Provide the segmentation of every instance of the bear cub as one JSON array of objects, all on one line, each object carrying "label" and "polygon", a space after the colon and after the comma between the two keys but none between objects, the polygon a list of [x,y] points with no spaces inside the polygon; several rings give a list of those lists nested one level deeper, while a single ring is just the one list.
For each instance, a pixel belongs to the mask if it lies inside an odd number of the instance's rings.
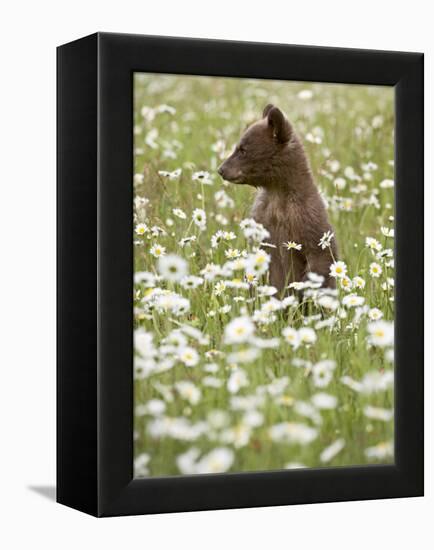
[{"label": "bear cub", "polygon": [[[292,282],[306,280],[308,273],[313,272],[324,277],[323,287],[335,288],[335,281],[329,273],[331,263],[337,259],[337,249],[335,237],[331,242],[331,253],[329,248],[321,249],[319,242],[324,233],[333,229],[329,222],[325,206],[314,182],[308,159],[302,144],[289,121],[277,107],[270,104],[264,108],[262,119],[249,126],[241,138],[233,153],[219,167],[218,172],[223,179],[236,184],[248,184],[258,189],[251,214],[255,221],[262,224],[270,234],[268,242],[276,248],[266,248],[271,255],[270,272],[270,284],[282,291]],[[289,241],[301,245],[301,250],[285,246]]]}]

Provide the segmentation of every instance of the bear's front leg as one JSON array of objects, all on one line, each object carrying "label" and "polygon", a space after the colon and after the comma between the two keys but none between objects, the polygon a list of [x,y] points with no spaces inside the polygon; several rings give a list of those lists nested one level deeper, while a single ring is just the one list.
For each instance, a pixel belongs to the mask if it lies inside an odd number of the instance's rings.
[{"label": "bear's front leg", "polygon": [[279,293],[283,291],[285,287],[285,279],[286,274],[282,264],[282,259],[279,250],[276,248],[272,248],[269,252],[271,259],[269,271],[269,281],[270,285],[275,287],[279,292]]},{"label": "bear's front leg", "polygon": [[297,250],[286,250],[282,247],[279,249],[272,249],[271,255],[270,276],[270,284],[276,287],[281,295],[283,295],[290,284],[294,282],[301,282],[306,271],[306,262],[303,254]]},{"label": "bear's front leg", "polygon": [[307,277],[307,273],[310,272],[315,273],[324,277],[323,287],[336,288],[336,282],[334,278],[330,276],[330,265],[335,261],[329,249],[321,250],[310,250],[306,255],[307,262],[305,280]]}]

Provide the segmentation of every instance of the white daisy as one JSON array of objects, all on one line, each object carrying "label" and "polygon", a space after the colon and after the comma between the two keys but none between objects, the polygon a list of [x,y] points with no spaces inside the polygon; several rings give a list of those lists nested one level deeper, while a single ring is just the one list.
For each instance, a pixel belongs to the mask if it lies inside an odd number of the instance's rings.
[{"label": "white daisy", "polygon": [[219,190],[214,194],[214,198],[218,207],[221,208],[233,208],[235,204],[233,199],[227,195],[227,193],[223,190]]},{"label": "white daisy", "polygon": [[312,98],[313,96],[313,91],[308,89],[305,89],[298,92],[297,97],[302,100],[308,100]]},{"label": "white daisy", "polygon": [[153,334],[143,329],[144,328],[140,328],[134,331],[134,346],[135,350],[141,357],[145,358],[154,357],[156,353],[153,342]]},{"label": "white daisy", "polygon": [[293,241],[288,241],[284,243],[283,244],[283,245],[286,249],[291,250],[293,249],[296,250],[300,251],[302,249],[302,245],[297,243]]},{"label": "white daisy", "polygon": [[162,170],[158,171],[158,173],[161,177],[166,178],[170,180],[175,180],[179,178],[181,174],[182,171],[181,168],[179,168],[171,172],[166,171]]},{"label": "white daisy", "polygon": [[192,217],[193,221],[197,227],[198,226],[201,230],[205,229],[206,225],[206,214],[204,210],[202,209],[197,208],[193,210]]},{"label": "white daisy", "polygon": [[176,113],[176,109],[173,107],[169,105],[165,104],[160,104],[162,105],[157,106],[155,110],[156,113],[167,113],[173,115]]},{"label": "white daisy", "polygon": [[175,216],[181,219],[186,219],[187,217],[187,216],[183,210],[179,208],[174,208],[172,211]]},{"label": "white daisy", "polygon": [[394,342],[394,326],[393,322],[380,320],[371,323],[368,325],[369,339],[370,344],[381,347],[392,346]]},{"label": "white daisy", "polygon": [[200,272],[200,274],[204,276],[205,280],[212,281],[219,275],[221,274],[221,268],[219,265],[212,263],[208,263]]},{"label": "white daisy", "polygon": [[346,180],[340,176],[333,181],[333,183],[336,188],[336,189],[341,190],[345,189],[346,185]]},{"label": "white daisy", "polygon": [[195,473],[199,474],[220,473],[228,471],[232,465],[235,458],[234,452],[230,449],[225,447],[219,447],[211,451],[206,455],[200,459],[196,466]]},{"label": "white daisy", "polygon": [[329,310],[334,311],[339,307],[339,301],[332,296],[331,296],[327,294],[322,294],[317,300],[317,302],[319,306]]},{"label": "white daisy", "polygon": [[215,219],[220,225],[224,225],[225,226],[229,224],[229,220],[224,216],[220,213],[218,213],[217,215],[216,213]]},{"label": "white daisy", "polygon": [[148,415],[155,416],[160,416],[165,412],[166,408],[166,404],[163,400],[159,399],[150,399],[147,403],[135,406],[135,414],[138,416]]},{"label": "white daisy", "polygon": [[386,442],[382,442],[374,446],[365,449],[365,456],[368,458],[382,460],[393,456],[394,451],[392,441],[388,441]]},{"label": "white daisy", "polygon": [[313,395],[311,399],[312,403],[316,408],[321,409],[330,410],[336,408],[337,404],[337,398],[334,396],[324,392],[320,392]]},{"label": "white daisy", "polygon": [[252,218],[243,219],[240,223],[240,227],[242,228],[244,236],[248,239],[250,239],[258,243],[263,241],[270,236],[269,232],[266,230],[262,224],[258,223]]},{"label": "white daisy", "polygon": [[391,290],[394,288],[394,279],[392,278],[387,278],[386,282],[382,283],[382,288],[384,291]]},{"label": "white daisy", "polygon": [[236,393],[243,387],[248,386],[248,380],[246,372],[242,369],[238,368],[231,373],[227,382],[227,388],[230,393]]},{"label": "white daisy", "polygon": [[150,249],[150,254],[156,258],[160,258],[166,255],[166,248],[163,246],[158,244],[154,244]]},{"label": "white daisy", "polygon": [[230,231],[224,231],[223,234],[223,238],[225,241],[229,241],[234,240],[236,239],[236,235],[234,232]]},{"label": "white daisy", "polygon": [[252,255],[247,258],[245,268],[246,274],[251,274],[259,276],[266,272],[268,269],[270,261],[270,255],[265,252],[264,250],[260,249],[256,253]]},{"label": "white daisy", "polygon": [[312,369],[313,381],[315,386],[320,388],[328,386],[331,381],[333,377],[333,372],[336,367],[336,363],[331,360],[323,360],[313,365]]},{"label": "white daisy", "polygon": [[211,247],[213,248],[217,248],[220,243],[224,240],[224,234],[223,230],[218,230],[211,238]]},{"label": "white daisy", "polygon": [[234,249],[230,248],[225,251],[225,256],[230,259],[235,259],[239,257],[241,253],[240,252],[238,249]]},{"label": "white daisy", "polygon": [[186,289],[195,289],[201,285],[203,284],[204,280],[203,278],[191,275],[190,276],[184,277],[180,282],[181,286]]},{"label": "white daisy", "polygon": [[394,416],[393,410],[370,406],[368,404],[363,411],[365,416],[372,419],[386,422],[392,420]]},{"label": "white daisy", "polygon": [[[338,172],[341,166],[339,161],[335,159],[329,159],[327,162],[327,164],[331,172],[334,173]],[[329,156],[330,154],[330,150],[326,149],[324,150],[323,151],[325,156]]]},{"label": "white daisy", "polygon": [[389,228],[382,226],[381,229],[381,233],[386,237],[390,238],[394,238],[394,230],[393,228]]},{"label": "white daisy", "polygon": [[183,297],[179,296],[177,296],[172,306],[172,313],[177,316],[180,316],[186,314],[190,309],[190,304],[189,300]]},{"label": "white daisy", "polygon": [[246,425],[252,428],[255,428],[260,426],[263,425],[264,421],[264,415],[260,412],[254,409],[247,411],[246,412],[243,417],[242,422]]},{"label": "white daisy", "polygon": [[330,265],[330,276],[334,277],[335,278],[341,278],[345,276],[347,272],[347,268],[346,264],[342,261],[336,261]]},{"label": "white daisy", "polygon": [[297,462],[290,462],[286,464],[285,464],[284,468],[287,469],[302,469],[307,467],[305,464]]},{"label": "white daisy", "polygon": [[349,292],[350,291],[352,287],[352,283],[351,279],[347,276],[346,275],[343,277],[341,277],[339,281],[340,283],[341,288],[347,292]]},{"label": "white daisy", "polygon": [[394,180],[390,179],[385,179],[379,184],[380,188],[384,189],[393,188],[394,186]]},{"label": "white daisy", "polygon": [[237,351],[228,355],[227,360],[230,364],[250,363],[257,359],[260,354],[260,350],[253,348],[248,348],[241,350]]},{"label": "white daisy", "polygon": [[193,236],[187,237],[182,238],[178,243],[181,248],[183,248],[187,245],[197,240],[197,238],[194,234]]},{"label": "white daisy", "polygon": [[245,276],[245,278],[248,284],[252,286],[256,286],[258,282],[258,280],[255,274],[253,273],[246,273]]},{"label": "white daisy", "polygon": [[264,285],[265,286],[259,286],[257,289],[258,295],[262,297],[267,297],[275,295],[278,292],[276,288],[272,286],[268,286]]},{"label": "white daisy", "polygon": [[197,171],[192,174],[192,180],[195,181],[199,182],[205,185],[212,185],[213,183],[212,177],[210,173],[206,171]]},{"label": "white daisy", "polygon": [[144,223],[140,223],[136,225],[135,229],[135,233],[140,236],[142,236],[148,232],[149,230],[146,224]]},{"label": "white daisy", "polygon": [[378,263],[374,262],[373,261],[370,265],[369,270],[370,275],[375,278],[379,278],[382,273],[382,268]]},{"label": "white daisy", "polygon": [[226,344],[233,344],[246,342],[254,333],[255,328],[253,323],[250,318],[245,316],[241,316],[232,320],[225,328],[224,335],[224,339]]},{"label": "white daisy", "polygon": [[223,294],[226,289],[226,282],[224,281],[218,281],[214,286],[214,292],[216,296],[219,296]]},{"label": "white daisy", "polygon": [[296,350],[300,343],[300,338],[297,330],[291,327],[286,327],[282,330],[282,334],[283,336],[285,341],[288,343]]},{"label": "white daisy", "polygon": [[153,237],[157,237],[161,235],[167,235],[166,231],[162,228],[158,226],[155,225],[150,228],[150,231]]},{"label": "white daisy", "polygon": [[325,279],[323,275],[318,274],[314,272],[309,271],[307,274],[307,277],[309,281],[318,285],[322,285]]},{"label": "white daisy", "polygon": [[366,237],[365,242],[366,247],[374,251],[380,251],[382,248],[382,246],[380,242],[374,238],[370,237]]},{"label": "white daisy", "polygon": [[149,146],[149,147],[153,149],[157,149],[158,147],[157,139],[158,137],[158,131],[156,128],[152,128],[146,135],[145,140],[145,144]]},{"label": "white daisy", "polygon": [[175,387],[179,394],[181,398],[186,400],[192,405],[196,405],[200,401],[201,397],[201,392],[192,382],[188,381],[179,381],[175,383]]},{"label": "white daisy", "polygon": [[216,388],[220,388],[224,385],[224,381],[213,376],[205,376],[202,380],[202,384],[206,387]]},{"label": "white daisy", "polygon": [[300,343],[307,344],[312,344],[316,342],[317,338],[315,331],[315,330],[309,327],[303,327],[298,330],[298,334],[300,341]]},{"label": "white daisy", "polygon": [[187,346],[183,348],[182,348],[178,354],[178,357],[181,362],[185,365],[189,367],[192,367],[198,364],[199,360],[199,354],[194,348]]},{"label": "white daisy", "polygon": [[349,308],[362,306],[364,304],[365,298],[361,296],[359,296],[355,294],[350,294],[348,295],[343,297],[342,302],[343,305]]},{"label": "white daisy", "polygon": [[186,346],[188,341],[185,335],[178,329],[174,329],[176,330],[171,331],[167,337],[163,339],[163,343],[173,346],[178,349],[183,348]]},{"label": "white daisy", "polygon": [[150,288],[155,287],[157,280],[157,276],[150,272],[146,271],[136,271],[134,274],[134,283],[143,285],[146,288]]},{"label": "white daisy", "polygon": [[176,461],[177,466],[180,472],[185,475],[191,475],[196,473],[196,462],[200,455],[200,450],[194,447],[177,456]]},{"label": "white daisy", "polygon": [[134,462],[134,473],[135,477],[146,477],[144,476],[150,475],[149,474],[148,464],[150,460],[150,455],[146,453],[143,453],[135,457]]},{"label": "white daisy", "polygon": [[139,173],[135,173],[133,177],[134,184],[139,185],[144,183],[144,178],[145,180],[144,174]]},{"label": "white daisy", "polygon": [[284,422],[273,425],[269,430],[269,435],[272,441],[290,444],[295,444],[306,445],[315,440],[318,434],[317,430],[305,424],[292,422]]},{"label": "white daisy", "polygon": [[334,233],[330,231],[326,231],[322,236],[318,244],[319,247],[324,250],[325,249],[329,247],[330,247],[332,239],[334,238]]},{"label": "white daisy", "polygon": [[178,255],[172,254],[160,256],[157,265],[157,269],[162,278],[168,281],[177,282],[181,280],[188,275],[188,265],[186,261]]},{"label": "white daisy", "polygon": [[323,450],[320,455],[320,462],[325,463],[330,462],[338,453],[342,451],[345,446],[345,442],[344,439],[338,439],[330,445]]},{"label": "white daisy", "polygon": [[280,342],[280,338],[275,338],[263,339],[256,337],[252,337],[249,341],[251,344],[260,349],[275,349],[279,346]]},{"label": "white daisy", "polygon": [[372,308],[371,310],[370,308],[368,315],[370,320],[374,321],[378,321],[379,320],[383,317],[383,313],[377,308]]},{"label": "white daisy", "polygon": [[358,289],[362,289],[364,288],[366,284],[364,279],[362,277],[358,276],[357,276],[353,278],[352,283],[354,287]]}]

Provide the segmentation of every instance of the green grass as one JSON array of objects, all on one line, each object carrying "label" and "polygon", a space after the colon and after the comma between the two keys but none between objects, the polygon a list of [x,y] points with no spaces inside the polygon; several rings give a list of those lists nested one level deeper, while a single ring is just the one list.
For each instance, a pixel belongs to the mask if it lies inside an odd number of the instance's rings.
[{"label": "green grass", "polygon": [[[167,354],[168,370],[136,376],[134,388],[135,407],[156,399],[164,401],[165,411],[159,414],[135,414],[135,455],[138,460],[136,475],[180,475],[176,457],[195,447],[200,471],[244,471],[281,469],[291,462],[310,467],[355,465],[393,461],[393,455],[375,458],[365,455],[366,448],[393,441],[393,421],[366,417],[365,406],[393,410],[393,387],[357,392],[342,382],[343,375],[359,381],[368,373],[393,373],[389,347],[368,345],[369,308],[359,311],[360,319],[354,320],[355,310],[341,304],[346,291],[338,289],[339,310],[331,312],[306,299],[306,305],[277,312],[275,321],[265,325],[255,324],[256,334],[262,338],[281,337],[278,348],[263,350],[255,361],[240,365],[248,380],[235,394],[228,390],[228,380],[236,366],[227,359],[230,352],[254,347],[251,343],[232,345],[224,344],[225,326],[237,316],[249,316],[270,298],[258,296],[255,286],[247,290],[228,288],[220,295],[214,291],[217,281],[243,277],[242,271],[233,276],[220,276],[190,291],[176,283],[160,280],[154,285],[189,298],[190,312],[180,316],[148,306],[151,289],[136,283],[135,306],[135,326],[152,334],[156,355],[148,364],[161,360],[165,336],[183,324],[199,329],[210,341],[203,345],[188,336],[188,345],[199,352],[199,361],[192,367],[186,367],[173,351]],[[346,263],[349,277],[361,276],[367,284],[364,289],[350,291],[364,298],[366,307],[381,309],[383,320],[394,321],[393,288],[383,290],[384,283],[394,276],[390,257],[378,260],[365,244],[366,237],[375,237],[384,248],[393,248],[393,239],[382,234],[381,227],[393,228],[394,188],[380,186],[381,181],[393,178],[393,93],[392,88],[136,74],[134,90],[135,153],[134,164],[135,180],[135,196],[148,199],[146,204],[136,201],[135,222],[164,229],[165,235],[135,234],[135,271],[157,273],[157,261],[149,251],[157,243],[188,261],[189,273],[198,276],[207,263],[225,264],[225,250],[232,247],[251,254],[254,244],[246,240],[239,225],[241,220],[248,217],[255,191],[249,187],[224,185],[215,170],[248,124],[259,118],[264,106],[271,102],[282,108],[303,140],[317,184],[327,201],[339,248],[339,259]],[[324,320],[333,315],[339,318],[334,328],[316,329],[317,342],[294,349],[281,338],[283,327],[315,326],[314,313]],[[314,440],[305,444],[276,441],[270,437],[270,427],[283,422],[296,422],[317,430]],[[337,363],[328,386],[317,388],[311,367],[294,367],[294,359],[304,359],[313,365],[327,358]],[[157,419],[167,427],[182,418],[202,428],[201,434],[187,441],[183,432],[152,431]],[[303,415],[301,408],[319,391],[335,397],[338,404],[328,411],[314,408],[310,418]],[[262,415],[259,424],[249,428],[244,412],[234,407],[233,397],[256,397],[249,410]],[[202,395],[196,404],[183,399],[176,386],[179,381],[191,381]],[[235,232],[236,239],[212,249],[210,237],[220,230]],[[346,444],[330,461],[320,461],[321,452],[338,439]],[[228,460],[224,467],[219,460],[199,462],[205,454],[222,447]],[[203,232],[191,221],[194,208],[206,210],[207,224]],[[234,207],[218,208],[214,195],[222,188],[234,202]],[[202,170],[209,172],[214,183],[208,186],[192,180],[193,173]],[[288,377],[285,387],[274,393],[264,388],[282,377]],[[224,411],[225,426],[213,425],[211,411]],[[378,279],[369,275],[369,266],[375,260],[384,270]],[[172,180],[157,173],[182,168],[181,177]],[[204,378],[211,376],[219,381],[219,388],[205,386]],[[179,239],[194,235],[197,240],[181,249]],[[182,208],[188,218],[182,220],[173,215],[173,208]],[[333,183],[336,178],[345,178],[347,187],[338,190]],[[216,373],[206,372],[204,366],[212,362],[218,364]],[[352,167],[359,179],[350,180],[347,167]],[[301,90],[312,90],[313,96],[303,100]],[[226,218],[227,225],[222,226],[218,213]],[[231,308],[226,314],[219,311],[225,305]],[[169,105],[177,112],[168,111],[160,105]],[[210,350],[218,350],[218,354],[209,359]],[[268,282],[265,274],[259,284]]]}]

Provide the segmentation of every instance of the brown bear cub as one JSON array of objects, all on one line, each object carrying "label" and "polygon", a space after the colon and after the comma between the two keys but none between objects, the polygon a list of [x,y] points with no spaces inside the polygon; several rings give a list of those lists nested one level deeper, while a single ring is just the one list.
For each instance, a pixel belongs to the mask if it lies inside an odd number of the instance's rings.
[{"label": "brown bear cub", "polygon": [[[338,258],[335,237],[331,242],[331,253],[328,247],[323,250],[318,243],[325,232],[334,230],[328,220],[326,208],[315,184],[308,160],[302,144],[288,120],[278,108],[270,104],[265,107],[262,119],[251,125],[245,132],[232,155],[225,160],[218,170],[223,179],[236,184],[248,184],[258,189],[251,216],[271,233],[268,242],[276,247],[266,249],[271,253],[270,273],[270,284],[282,291],[291,283],[297,281],[305,281],[309,272],[313,272],[324,277],[323,286],[335,288],[335,280],[329,276],[330,264]],[[285,245],[292,242],[301,245],[301,249],[289,248]]]}]

